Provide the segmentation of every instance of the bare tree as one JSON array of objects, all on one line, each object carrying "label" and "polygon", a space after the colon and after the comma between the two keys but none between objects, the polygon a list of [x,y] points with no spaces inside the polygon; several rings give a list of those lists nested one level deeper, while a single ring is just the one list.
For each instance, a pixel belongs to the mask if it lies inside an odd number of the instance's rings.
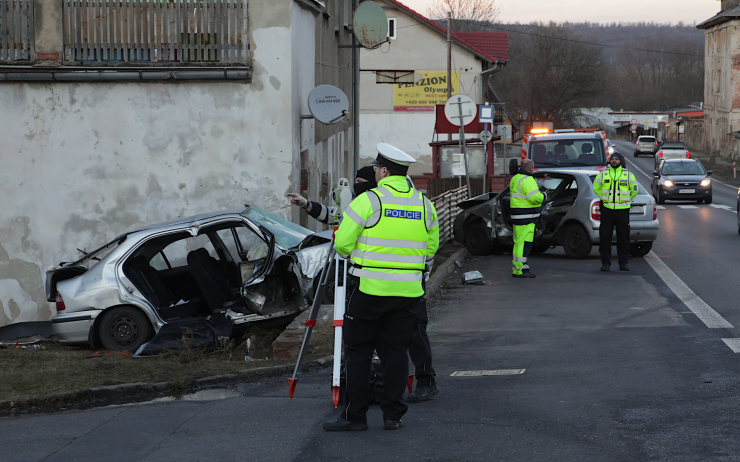
[{"label": "bare tree", "polygon": [[446,19],[448,12],[451,12],[452,20],[452,24],[451,28],[453,32],[457,32],[468,31],[473,32],[481,30],[484,26],[497,21],[500,9],[497,4],[496,0],[433,0],[431,5],[427,9],[427,15],[431,18],[437,20]]},{"label": "bare tree", "polygon": [[521,35],[514,41],[510,41],[509,60],[506,68],[499,74],[495,75],[493,85],[500,90],[511,116],[518,122],[531,121],[552,121],[558,126],[564,127],[571,124],[577,108],[590,106],[590,102],[599,96],[604,87],[604,70],[600,48],[575,41],[580,37],[561,26],[552,24],[548,26],[531,29],[532,35]]}]

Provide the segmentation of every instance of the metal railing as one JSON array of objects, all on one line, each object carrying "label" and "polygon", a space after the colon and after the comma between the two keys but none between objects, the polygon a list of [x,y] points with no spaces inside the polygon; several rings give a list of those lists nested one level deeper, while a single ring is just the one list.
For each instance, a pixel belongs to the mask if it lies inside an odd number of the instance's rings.
[{"label": "metal railing", "polygon": [[444,244],[453,237],[453,227],[454,219],[460,211],[456,206],[461,201],[468,199],[467,190],[466,186],[456,189],[450,190],[435,197],[430,199],[436,210],[439,224],[440,238],[440,246]]},{"label": "metal railing", "polygon": [[34,40],[33,17],[33,0],[0,0],[0,62],[29,61],[34,58]]},{"label": "metal railing", "polygon": [[64,0],[63,23],[65,60],[75,62],[112,63],[116,62],[155,63],[245,63],[249,56],[247,33],[248,17],[246,0]]}]

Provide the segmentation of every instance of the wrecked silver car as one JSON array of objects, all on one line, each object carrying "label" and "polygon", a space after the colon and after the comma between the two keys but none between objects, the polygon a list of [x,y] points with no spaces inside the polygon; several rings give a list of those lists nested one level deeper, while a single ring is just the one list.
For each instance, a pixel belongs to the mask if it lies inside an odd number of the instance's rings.
[{"label": "wrecked silver car", "polygon": [[49,302],[56,302],[56,314],[51,320],[53,331],[61,343],[86,343],[112,350],[134,352],[168,325],[191,323],[198,320],[216,320],[200,328],[213,331],[216,338],[228,337],[232,330],[251,322],[292,317],[310,305],[324,260],[329,250],[330,239],[252,206],[236,210],[198,215],[148,227],[121,235],[102,247],[86,254],[80,260],[50,268],[46,275],[46,295]]},{"label": "wrecked silver car", "polygon": [[[542,169],[534,173],[534,177],[542,191],[548,195],[542,206],[541,216],[535,228],[533,253],[541,253],[557,246],[562,246],[567,256],[574,259],[583,259],[589,255],[593,245],[599,245],[600,211],[600,201],[593,189],[593,182],[598,172],[588,170]],[[499,193],[488,193],[460,203],[458,207],[463,209],[454,220],[453,229],[455,240],[464,244],[472,255],[488,255],[510,249],[513,244],[513,234],[510,213],[510,199],[509,186]],[[644,257],[650,250],[658,235],[659,225],[655,200],[640,184],[638,194],[633,200],[630,212],[630,255]],[[616,243],[615,232],[611,242]]]}]

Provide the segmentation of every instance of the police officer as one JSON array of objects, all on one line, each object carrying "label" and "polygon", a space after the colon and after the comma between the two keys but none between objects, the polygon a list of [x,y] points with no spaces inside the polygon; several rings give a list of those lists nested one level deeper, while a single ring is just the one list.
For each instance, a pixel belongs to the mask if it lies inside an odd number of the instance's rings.
[{"label": "police officer", "polygon": [[[318,202],[310,201],[296,193],[289,193],[285,195],[290,199],[291,204],[301,207],[311,217],[325,224],[327,224],[336,211],[334,207],[328,207]],[[356,173],[353,189],[355,198],[364,192],[369,190],[377,186],[374,170],[372,166],[367,166],[359,169]]]},{"label": "police officer", "polygon": [[512,177],[510,184],[510,214],[513,227],[514,242],[513,253],[513,278],[533,278],[537,276],[530,271],[528,263],[528,256],[533,245],[535,224],[540,215],[540,207],[546,196],[540,191],[536,182],[532,176],[534,169],[534,161],[525,158],[522,162],[518,173]]},{"label": "police officer", "polygon": [[401,426],[401,419],[408,407],[402,398],[408,375],[407,353],[419,306],[424,294],[422,282],[426,259],[436,253],[439,243],[439,231],[436,212],[428,199],[408,184],[405,177],[409,165],[416,161],[410,156],[389,144],[381,143],[376,146],[379,154],[375,162],[377,187],[356,198],[346,210],[341,224],[335,235],[335,249],[342,257],[351,257],[349,301],[343,322],[347,381],[347,403],[338,420],[324,423],[323,428],[329,431],[358,431],[367,429],[367,413],[370,397],[370,375],[373,350],[378,347],[385,370],[383,377],[385,392],[381,405],[385,430],[395,430]]},{"label": "police officer", "polygon": [[602,263],[601,271],[610,271],[612,232],[616,228],[618,262],[620,271],[629,271],[628,263],[629,249],[629,214],[632,199],[638,194],[638,184],[633,174],[626,169],[624,158],[620,153],[614,152],[609,159],[609,167],[598,174],[594,181],[594,191],[601,200],[600,206],[601,216],[599,234],[600,243],[599,248]]}]

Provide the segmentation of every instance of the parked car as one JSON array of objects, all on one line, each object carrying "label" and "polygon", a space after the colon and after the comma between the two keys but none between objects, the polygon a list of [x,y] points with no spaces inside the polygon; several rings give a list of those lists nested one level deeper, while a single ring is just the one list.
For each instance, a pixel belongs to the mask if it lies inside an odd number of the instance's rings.
[{"label": "parked car", "polygon": [[605,140],[601,132],[565,132],[567,133],[541,134],[529,135],[527,143],[523,147],[526,151],[527,157],[533,160],[536,169],[557,168],[592,170],[598,168],[605,168],[607,161],[607,156]]},{"label": "parked car", "polygon": [[701,163],[695,159],[669,159],[662,160],[657,170],[653,172],[651,188],[653,196],[659,204],[663,204],[666,200],[695,200],[699,202],[712,203],[712,183],[709,177],[713,172],[705,170]]},{"label": "parked car", "polygon": [[690,153],[683,142],[672,142],[666,141],[662,143],[655,155],[655,163],[656,169],[662,160],[677,159],[690,159]]},{"label": "parked car", "polygon": [[[599,243],[600,210],[599,199],[593,191],[593,182],[598,172],[593,170],[567,170],[545,169],[534,172],[534,177],[541,189],[547,193],[547,198],[542,208],[541,218],[536,225],[533,252],[544,252],[555,246],[563,246],[566,255],[571,258],[582,259],[588,256],[593,246]],[[472,255],[485,255],[501,251],[514,244],[510,212],[510,195],[508,187],[499,193],[488,193],[457,205],[464,210],[456,217],[453,228],[455,239],[464,244]],[[657,238],[659,225],[655,200],[640,186],[639,193],[633,201],[630,213],[630,253],[635,256],[644,256],[651,250],[653,241]],[[616,243],[616,234],[611,241]]]},{"label": "parked car", "polygon": [[654,156],[657,150],[658,144],[654,136],[649,136],[643,135],[639,136],[635,144],[634,158],[640,155],[649,155]]},{"label": "parked car", "polygon": [[252,322],[293,316],[308,307],[313,296],[318,274],[329,250],[329,239],[253,206],[235,210],[203,214],[147,227],[120,235],[105,245],[72,263],[62,263],[46,272],[46,294],[49,301],[56,302],[57,313],[51,320],[53,331],[62,343],[89,343],[94,346],[102,345],[105,349],[134,352],[166,324],[191,319],[209,318],[213,313],[222,313],[235,327]]}]

